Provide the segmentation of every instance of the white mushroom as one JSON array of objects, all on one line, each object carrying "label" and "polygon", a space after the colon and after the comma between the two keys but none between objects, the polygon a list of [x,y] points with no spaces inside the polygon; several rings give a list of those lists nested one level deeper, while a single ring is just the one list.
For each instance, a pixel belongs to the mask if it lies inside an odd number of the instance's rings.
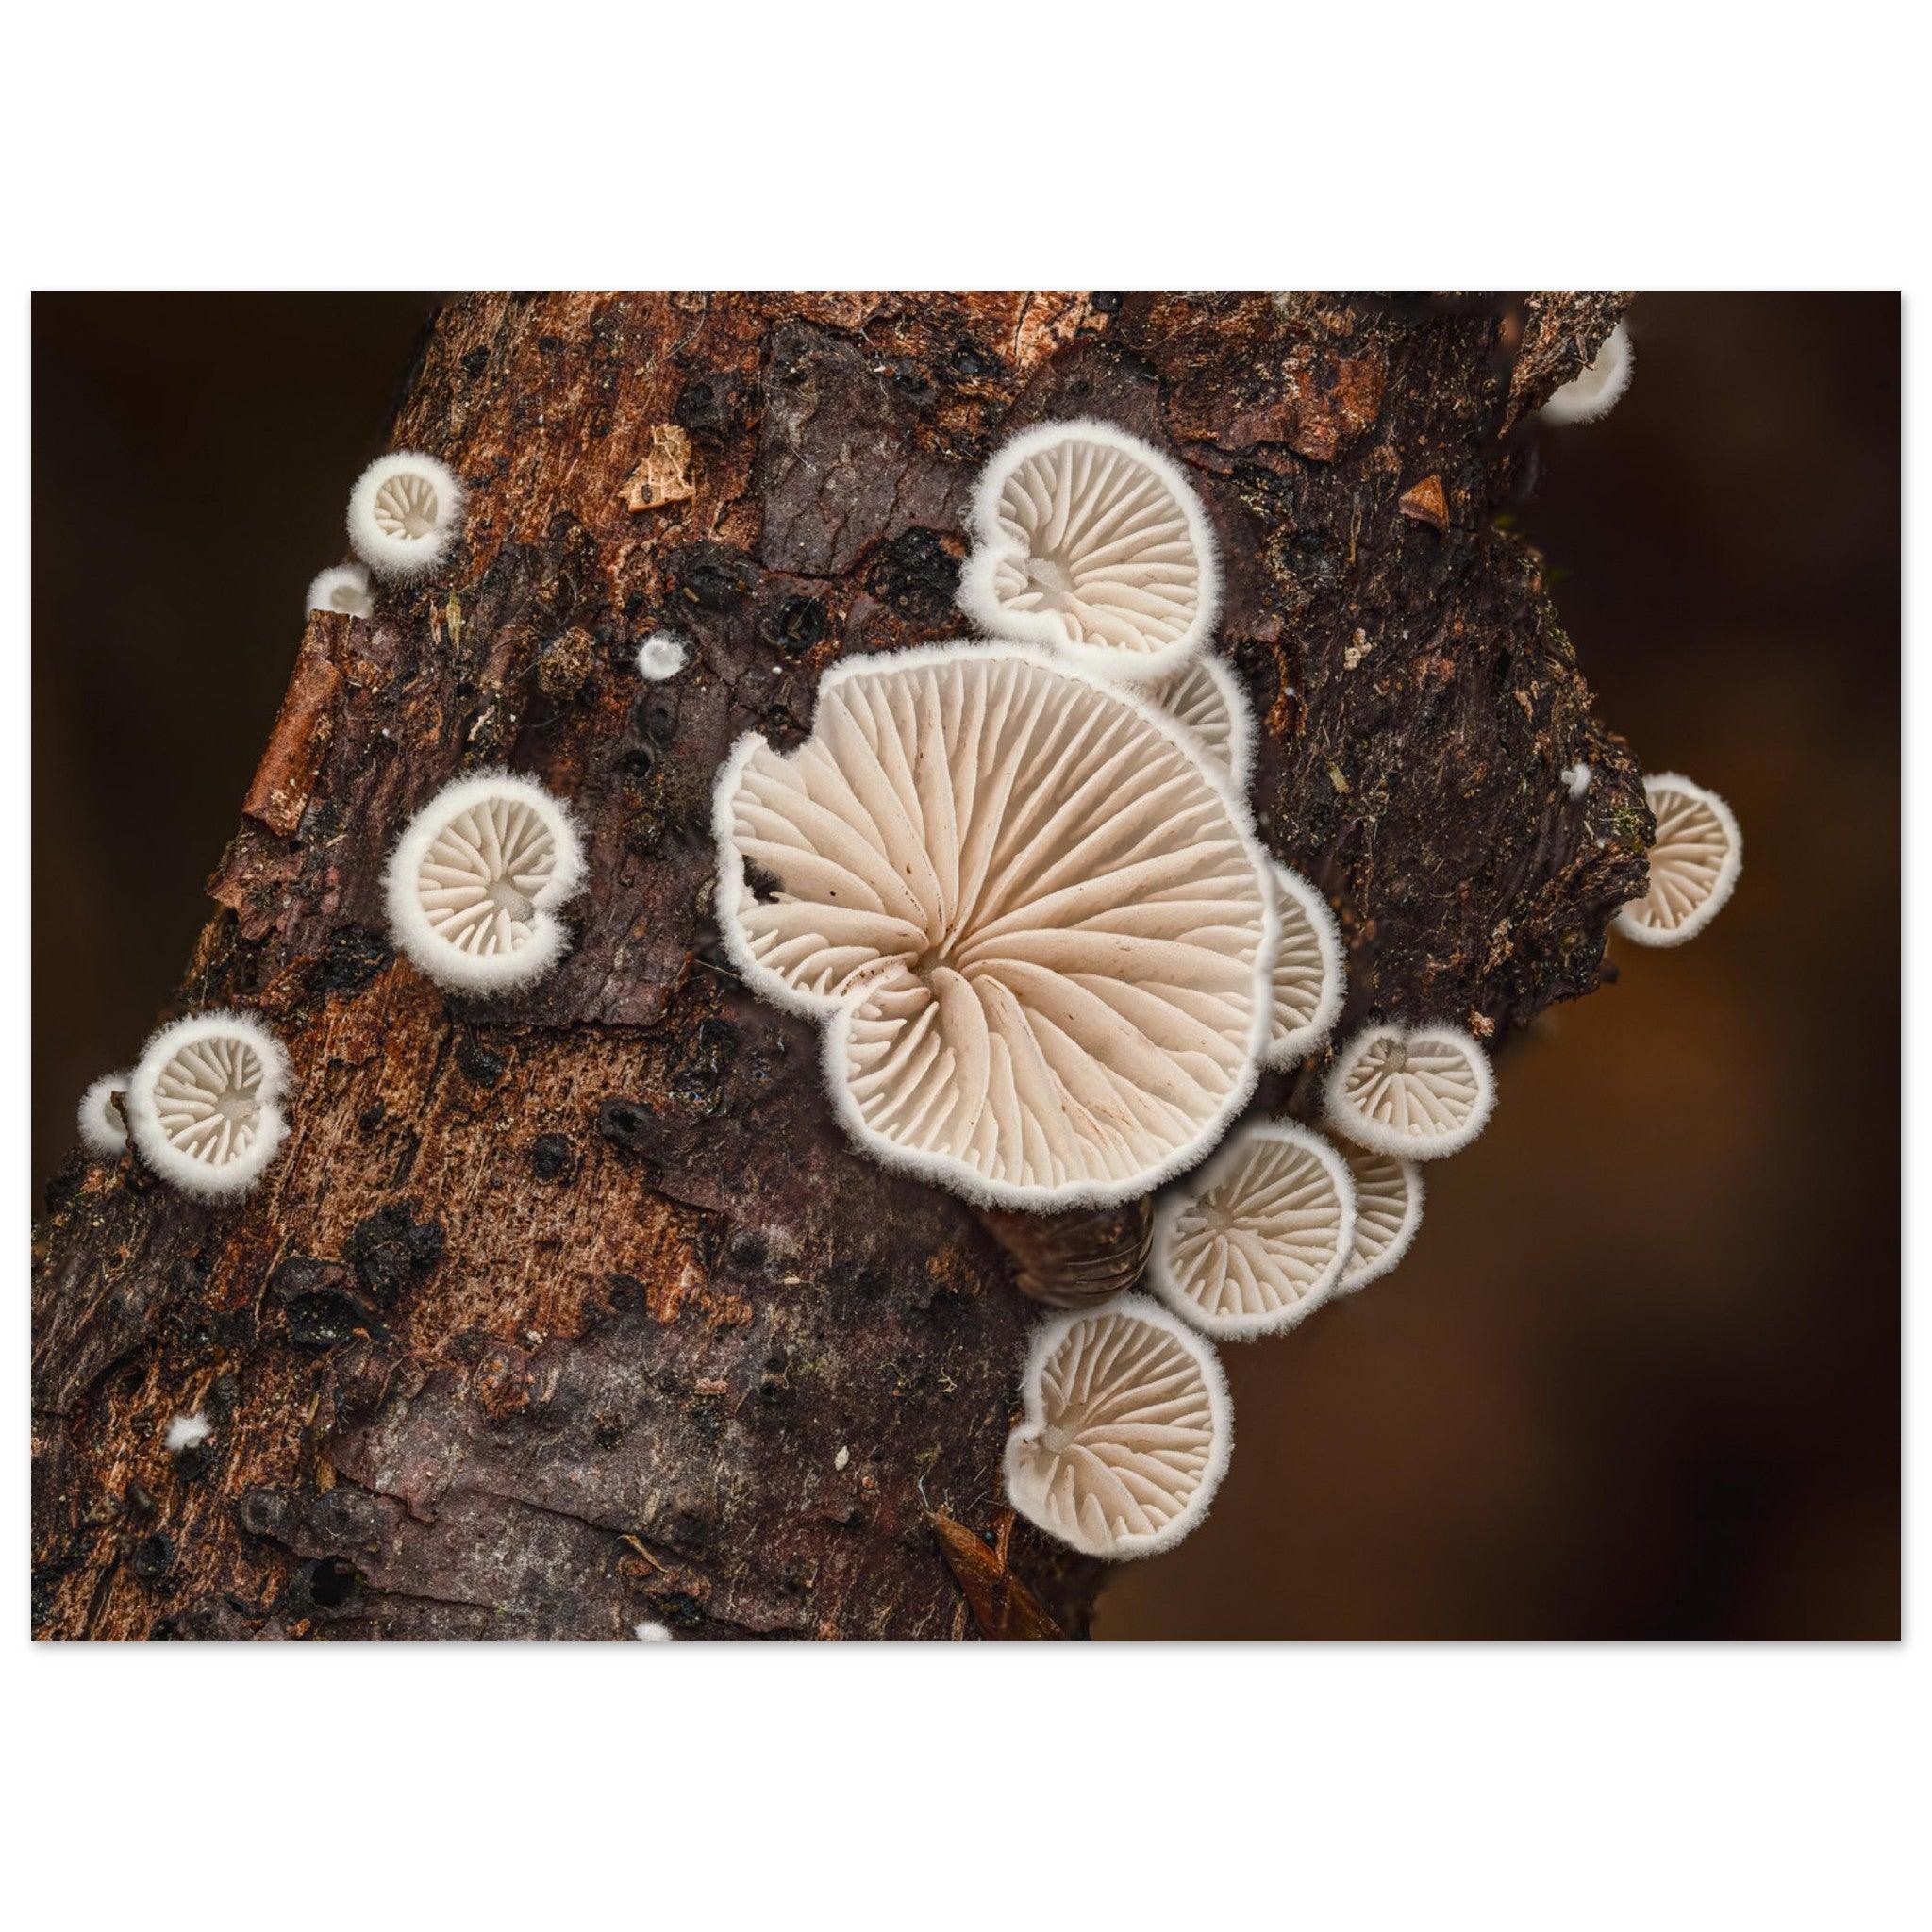
[{"label": "white mushroom", "polygon": [[990,462],[975,491],[970,522],[974,549],[964,567],[958,594],[959,605],[991,635],[1065,649],[1101,675],[1149,680],[1174,673],[1211,632],[1219,599],[1218,570],[1210,526],[1191,486],[1174,462],[1139,439],[1095,421],[1048,423],[1013,438]]},{"label": "white mushroom", "polygon": [[238,1011],[214,1011],[175,1022],[152,1036],[129,1079],[126,1112],[133,1144],[142,1159],[159,1176],[187,1194],[212,1201],[237,1196],[252,1187],[279,1151],[288,1124],[280,1105],[288,1080],[288,1061],[282,1045],[258,1020]]},{"label": "white mushroom", "polygon": [[1169,676],[1139,687],[1140,693],[1179,724],[1208,763],[1239,795],[1246,793],[1252,769],[1255,728],[1249,703],[1229,667],[1211,651],[1204,651]]},{"label": "white mushroom", "polygon": [[1674,946],[1689,941],[1707,925],[1732,894],[1741,869],[1741,834],[1732,810],[1722,797],[1679,774],[1647,774],[1644,788],[1657,828],[1649,855],[1649,890],[1643,897],[1624,903],[1614,917],[1617,929],[1628,940],[1648,946]]},{"label": "white mushroom", "polygon": [[1326,1039],[1341,1009],[1346,984],[1344,956],[1339,928],[1327,902],[1309,881],[1288,867],[1275,865],[1280,936],[1274,970],[1271,1031],[1266,1056],[1269,1065],[1283,1067],[1309,1055]]},{"label": "white mushroom", "polygon": [[328,568],[319,573],[308,587],[306,608],[308,611],[327,611],[366,619],[373,614],[374,604],[368,574],[359,565],[348,564]]},{"label": "white mushroom", "polygon": [[1634,371],[1634,353],[1625,324],[1620,323],[1581,374],[1555,391],[1540,413],[1550,424],[1559,425],[1595,421],[1607,415],[1625,392]]},{"label": "white mushroom", "polygon": [[1581,760],[1562,769],[1559,775],[1569,798],[1574,802],[1582,799],[1589,790],[1593,776],[1592,769],[1589,763]]},{"label": "white mushroom", "polygon": [[126,1123],[112,1096],[126,1091],[132,1075],[124,1069],[99,1077],[87,1088],[78,1107],[78,1125],[82,1142],[91,1153],[104,1157],[116,1156],[126,1147]]},{"label": "white mushroom", "polygon": [[554,910],[577,891],[585,874],[581,844],[566,807],[528,778],[488,771],[446,786],[416,814],[391,855],[385,879],[391,931],[398,946],[434,981],[452,990],[487,993],[535,981],[550,970],[568,949],[569,933]]},{"label": "white mushroom", "polygon": [[1323,1138],[1292,1123],[1258,1123],[1241,1132],[1196,1175],[1190,1176],[1157,1213],[1148,1280],[1163,1302],[1186,1321],[1217,1339],[1244,1340],[1291,1329],[1326,1298],[1349,1259],[1355,1232],[1355,1190],[1341,1155]]},{"label": "white mushroom", "polygon": [[352,490],[347,515],[348,537],[357,555],[382,577],[408,579],[429,571],[446,555],[460,525],[463,491],[454,474],[441,461],[420,452],[401,451],[380,457],[364,471]]},{"label": "white mushroom", "polygon": [[648,681],[665,681],[675,676],[688,660],[688,648],[684,641],[674,634],[660,631],[647,637],[638,650],[636,661],[640,675]]},{"label": "white mushroom", "polygon": [[1467,1146],[1487,1124],[1494,1100],[1493,1077],[1485,1053],[1469,1033],[1441,1024],[1413,1030],[1391,1023],[1364,1028],[1339,1055],[1327,1086],[1328,1112],[1344,1134],[1364,1147],[1414,1159],[1441,1158]]},{"label": "white mushroom", "polygon": [[1008,1440],[1004,1464],[1006,1492],[1011,1507],[1049,1534],[1090,1556],[1124,1560],[1169,1548],[1203,1518],[1227,1466],[1232,1445],[1232,1412],[1224,1374],[1209,1347],[1144,1296],[1127,1296],[1101,1309],[1054,1318],[1037,1330],[1023,1374],[1024,1418]]},{"label": "white mushroom", "polygon": [[1356,1223],[1351,1254],[1332,1291],[1338,1295],[1353,1292],[1392,1271],[1406,1255],[1419,1226],[1424,1204],[1424,1186],[1420,1168],[1414,1161],[1344,1142],[1337,1149],[1356,1184]]},{"label": "white mushroom", "polygon": [[189,1415],[176,1414],[170,1422],[164,1435],[164,1447],[171,1454],[177,1454],[205,1444],[210,1433],[210,1426],[203,1413],[197,1411]]},{"label": "white mushroom", "polygon": [[988,1206],[1045,1211],[1125,1201],[1202,1158],[1251,1091],[1268,1026],[1275,924],[1272,871],[1242,813],[1162,717],[1115,688],[1022,646],[965,644],[845,661],[822,679],[812,737],[788,757],[750,734],[720,771],[713,817],[720,851],[719,916],[726,943],[746,982],[779,1005],[827,1019],[827,1083],[844,1124],[873,1155]]}]

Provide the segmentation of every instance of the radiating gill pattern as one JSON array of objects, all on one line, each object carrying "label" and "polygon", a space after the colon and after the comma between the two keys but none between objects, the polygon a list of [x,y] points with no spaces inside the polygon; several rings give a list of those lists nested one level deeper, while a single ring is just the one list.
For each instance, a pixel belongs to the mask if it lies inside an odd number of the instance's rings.
[{"label": "radiating gill pattern", "polygon": [[1206,652],[1172,675],[1140,688],[1147,699],[1175,720],[1209,764],[1238,793],[1246,791],[1252,761],[1254,726],[1246,700],[1226,665]]},{"label": "radiating gill pattern", "polygon": [[1423,1184],[1418,1165],[1399,1157],[1346,1143],[1338,1149],[1350,1173],[1356,1191],[1356,1222],[1351,1252],[1334,1289],[1337,1293],[1350,1293],[1392,1270],[1406,1254],[1419,1224],[1423,1202]]},{"label": "radiating gill pattern", "polygon": [[1327,1038],[1340,1010],[1345,990],[1344,954],[1335,919],[1324,898],[1310,882],[1288,868],[1276,866],[1280,937],[1274,974],[1273,1014],[1267,1057],[1271,1065],[1285,1066],[1312,1053]]},{"label": "radiating gill pattern", "polygon": [[507,795],[482,799],[456,814],[434,837],[418,868],[418,892],[424,914],[433,931],[458,951],[475,956],[514,953],[534,938],[539,898],[557,867],[558,853],[553,829],[526,799]]},{"label": "radiating gill pattern", "polygon": [[1107,1308],[1050,1324],[1036,1345],[1024,1382],[1026,1419],[1008,1441],[1006,1484],[1013,1507],[1047,1532],[1089,1555],[1112,1557],[1139,1556],[1178,1541],[1205,1510],[1227,1461],[1231,1423],[1219,1368],[1207,1349],[1141,1300],[1132,1298]]},{"label": "radiating gill pattern", "polygon": [[1174,668],[1207,633],[1215,602],[1215,562],[1208,526],[1191,487],[1174,466],[1149,446],[1104,425],[1053,424],[1015,439],[987,468],[974,507],[975,550],[962,574],[958,601],[992,634],[1088,651],[1096,669],[1108,660],[1124,676],[1154,677]]},{"label": "radiating gill pattern", "polygon": [[242,1035],[213,1036],[192,1041],[175,1051],[160,1069],[152,1089],[152,1108],[162,1136],[181,1156],[210,1169],[224,1169],[245,1158],[254,1147],[263,1123],[262,1091],[268,1069],[253,1042]]},{"label": "radiating gill pattern", "polygon": [[375,491],[372,508],[377,525],[388,537],[417,541],[429,537],[437,528],[441,509],[437,489],[432,479],[420,472],[405,471],[387,477]]},{"label": "radiating gill pattern", "polygon": [[1277,1332],[1293,1325],[1326,1296],[1346,1263],[1354,1235],[1354,1191],[1341,1158],[1320,1137],[1290,1124],[1261,1124],[1243,1132],[1198,1175],[1185,1181],[1157,1217],[1152,1277],[1161,1299],[1177,1314],[1210,1334],[1232,1339]]},{"label": "radiating gill pattern", "polygon": [[1624,905],[1617,914],[1618,928],[1639,943],[1666,946],[1680,943],[1703,930],[1728,898],[1740,867],[1741,841],[1734,815],[1722,797],[1674,774],[1647,775],[1644,788],[1657,828],[1649,856],[1649,886],[1645,896]]},{"label": "radiating gill pattern", "polygon": [[1411,1031],[1396,1024],[1367,1027],[1341,1052],[1329,1079],[1329,1111],[1345,1133],[1364,1146],[1418,1159],[1435,1158],[1457,1151],[1475,1137],[1487,1121],[1493,1103],[1493,1082],[1487,1058],[1472,1037],[1457,1028],[1439,1026]]},{"label": "radiating gill pattern", "polygon": [[812,738],[786,758],[753,739],[721,775],[718,821],[724,859],[726,934],[749,979],[772,997],[820,1013],[841,1008],[827,1062],[848,1120],[881,1155],[1010,1207],[1121,1198],[1143,1191],[1215,1133],[1250,1090],[1264,1026],[1274,922],[1267,863],[1228,800],[1193,758],[1130,699],[1018,647],[988,645],[862,660],[824,680]]}]

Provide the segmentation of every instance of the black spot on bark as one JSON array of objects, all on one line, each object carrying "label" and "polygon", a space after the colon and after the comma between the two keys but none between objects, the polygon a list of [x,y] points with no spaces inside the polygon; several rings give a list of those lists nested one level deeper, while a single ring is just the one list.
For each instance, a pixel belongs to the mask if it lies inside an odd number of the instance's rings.
[{"label": "black spot on bark", "polygon": [[660,1146],[661,1137],[658,1122],[648,1107],[639,1101],[612,1097],[600,1106],[597,1116],[597,1127],[600,1135],[625,1154],[637,1158],[646,1158]]},{"label": "black spot on bark", "polygon": [[868,577],[869,593],[901,615],[924,625],[943,623],[952,612],[960,566],[947,552],[937,531],[913,527],[884,545]]},{"label": "black spot on bark", "polygon": [[573,1143],[567,1137],[553,1132],[538,1136],[532,1144],[530,1158],[532,1170],[539,1179],[550,1182],[567,1177],[574,1170],[575,1158]]},{"label": "black spot on bark", "polygon": [[416,1222],[412,1201],[391,1204],[358,1223],[345,1243],[344,1254],[361,1289],[384,1307],[392,1302],[408,1283],[429,1271],[441,1257],[444,1241],[441,1225],[433,1221]]},{"label": "black spot on bark", "polygon": [[791,655],[802,655],[822,641],[827,633],[828,623],[824,604],[816,598],[794,596],[786,599],[778,606],[771,620],[771,635],[778,647]]},{"label": "black spot on bark", "polygon": [[456,1053],[457,1065],[464,1077],[475,1085],[492,1089],[502,1077],[507,1062],[503,1054],[466,1035],[458,1043]]},{"label": "black spot on bark", "polygon": [[336,929],[313,973],[314,989],[325,993],[350,993],[362,988],[390,963],[393,953],[379,934],[362,926],[350,924]]}]

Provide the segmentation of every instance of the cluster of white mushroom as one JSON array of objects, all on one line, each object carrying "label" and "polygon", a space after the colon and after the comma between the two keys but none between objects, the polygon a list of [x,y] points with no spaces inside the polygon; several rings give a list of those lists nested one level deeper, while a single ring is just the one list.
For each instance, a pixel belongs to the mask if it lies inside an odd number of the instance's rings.
[{"label": "cluster of white mushroom", "polygon": [[[1465,1147],[1488,1122],[1495,1091],[1486,1055],[1467,1031],[1372,1024],[1337,1054],[1324,1096],[1340,1146],[1291,1121],[1257,1121],[1213,1154],[1267,1067],[1289,1067],[1324,1047],[1345,993],[1343,944],[1325,898],[1261,845],[1247,805],[1255,727],[1241,686],[1212,648],[1220,578],[1208,518],[1180,470],[1144,442],[1105,424],[1046,424],[1007,443],[979,480],[958,601],[988,637],[841,662],[822,678],[811,737],[786,756],[751,732],[722,765],[714,794],[719,924],[744,982],[774,1003],[824,1022],[824,1070],[838,1117],[872,1156],[1008,1216],[1111,1210],[1176,1182],[1151,1217],[1146,1295],[1124,1291],[1043,1323],[1029,1352],[1004,1474],[1013,1507],[1078,1550],[1121,1558],[1170,1547],[1203,1517],[1229,1460],[1232,1420],[1224,1378],[1208,1342],[1283,1332],[1400,1262],[1422,1215],[1421,1162]],[[586,855],[568,806],[527,778],[490,770],[447,784],[414,815],[385,868],[388,920],[396,947],[439,986],[494,995],[541,977],[569,949],[558,909],[585,882]],[[215,1201],[248,1190],[284,1143],[288,1057],[250,1015],[214,1011],[160,1029],[133,1070],[94,1083],[79,1109],[83,1141],[103,1155],[133,1142],[150,1169],[186,1192]],[[1647,781],[1658,828],[1648,895],[1619,913],[1619,928],[1645,944],[1679,944],[1713,918],[1736,879],[1741,844],[1724,801],[1674,774]],[[435,459],[408,451],[379,458],[355,485],[347,521],[356,553],[385,577],[419,576],[448,551],[461,512],[461,487]],[[316,578],[309,608],[369,615],[368,575],[348,565]],[[640,647],[639,675],[658,682],[682,671],[688,647],[660,633]],[[1591,783],[1582,765],[1561,780],[1574,801]]]},{"label": "cluster of white mushroom", "polygon": [[[527,777],[487,770],[446,784],[415,814],[389,858],[384,882],[391,934],[398,949],[441,987],[474,995],[499,994],[542,977],[565,955],[571,938],[556,910],[582,885],[586,868],[581,841],[567,807]],[[82,1141],[92,1153],[112,1157],[132,1143],[155,1174],[197,1199],[223,1200],[247,1191],[273,1162],[289,1131],[284,1103],[289,1074],[286,1052],[259,1020],[240,1012],[217,1011],[189,1017],[157,1032],[133,1070],[108,1074],[89,1088],[78,1109]],[[353,486],[347,518],[352,547],[376,572],[396,581],[422,575],[447,554],[459,527],[464,492],[447,466],[419,452],[398,452],[376,459]],[[367,618],[372,608],[368,574],[356,564],[324,571],[310,587],[308,608]],[[684,661],[682,645],[660,635],[640,652],[640,674],[656,680],[675,675]]]}]

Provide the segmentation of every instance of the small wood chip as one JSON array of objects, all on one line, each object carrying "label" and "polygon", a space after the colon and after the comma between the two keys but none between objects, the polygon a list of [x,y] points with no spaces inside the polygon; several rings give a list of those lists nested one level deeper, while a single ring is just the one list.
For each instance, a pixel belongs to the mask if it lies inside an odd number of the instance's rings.
[{"label": "small wood chip", "polygon": [[1402,515],[1411,520],[1426,524],[1440,531],[1446,531],[1448,525],[1448,511],[1445,494],[1440,476],[1432,474],[1412,486],[1400,497],[1398,507]]},{"label": "small wood chip", "polygon": [[629,511],[639,512],[691,498],[694,491],[690,473],[691,448],[688,434],[679,425],[659,424],[650,428],[648,453],[633,472],[627,486],[625,501]]},{"label": "small wood chip", "polygon": [[1033,1594],[1006,1566],[1007,1545],[1012,1524],[1011,1512],[1004,1512],[997,1552],[947,1515],[934,1511],[926,1519],[964,1595],[982,1636],[994,1641],[1058,1641],[1063,1633]]}]

